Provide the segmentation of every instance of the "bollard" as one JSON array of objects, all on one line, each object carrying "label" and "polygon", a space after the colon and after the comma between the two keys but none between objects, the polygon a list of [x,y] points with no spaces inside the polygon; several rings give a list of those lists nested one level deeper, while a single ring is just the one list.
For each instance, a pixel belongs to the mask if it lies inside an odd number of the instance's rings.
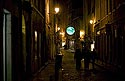
[{"label": "bollard", "polygon": [[59,77],[59,71],[62,67],[62,54],[58,54],[56,55],[55,64],[55,81],[58,81]]}]

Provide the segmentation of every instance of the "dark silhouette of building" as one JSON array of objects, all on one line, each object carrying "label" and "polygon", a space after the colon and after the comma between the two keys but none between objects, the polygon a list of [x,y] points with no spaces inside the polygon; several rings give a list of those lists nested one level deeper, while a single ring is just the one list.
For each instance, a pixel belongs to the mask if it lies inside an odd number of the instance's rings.
[{"label": "dark silhouette of building", "polygon": [[[122,0],[116,1],[118,0],[109,0],[105,1],[93,0],[84,0],[83,4],[84,6],[83,11],[84,9],[84,20],[86,28],[85,29],[87,35],[86,40],[88,40],[90,43],[88,44],[90,47],[92,41],[94,40],[95,42],[95,47],[97,50],[100,61],[101,59],[102,64],[109,65],[111,65],[114,69],[115,67],[115,71],[119,71],[119,70],[123,72],[124,73],[123,71],[125,71],[124,66],[125,68],[124,57],[124,52],[125,54],[124,47],[124,42],[123,42],[125,37],[124,36],[124,28],[125,30],[124,23],[124,16],[123,14],[125,13],[124,8],[125,8],[124,1]],[[90,25],[89,21],[91,20],[93,21]],[[89,41],[88,39],[89,37]]]}]

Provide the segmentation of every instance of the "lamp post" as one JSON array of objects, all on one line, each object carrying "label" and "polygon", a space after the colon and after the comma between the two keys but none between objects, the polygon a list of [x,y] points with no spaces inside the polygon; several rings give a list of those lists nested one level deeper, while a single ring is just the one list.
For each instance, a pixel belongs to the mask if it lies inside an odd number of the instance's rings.
[{"label": "lamp post", "polygon": [[57,15],[59,11],[59,8],[56,7],[55,9],[54,20],[54,31],[55,35],[54,33],[55,37],[55,49],[56,47],[55,54],[56,52],[55,57],[56,55],[55,64],[55,81],[58,81],[59,77],[59,70],[61,67],[62,59],[62,55],[60,55],[60,38],[59,33],[60,29],[57,24],[58,24],[57,21]]},{"label": "lamp post", "polygon": [[59,32],[58,28],[57,17],[59,10],[59,8],[57,7],[55,8],[54,21],[54,29],[55,41],[55,45],[56,51],[55,49],[56,53],[57,56],[59,50],[58,47],[59,49],[58,43],[59,45]]},{"label": "lamp post", "polygon": [[93,20],[90,20],[90,26],[92,34],[91,32],[90,37],[89,43],[90,42],[91,51],[93,51],[94,47],[94,27],[95,19],[91,19]]}]

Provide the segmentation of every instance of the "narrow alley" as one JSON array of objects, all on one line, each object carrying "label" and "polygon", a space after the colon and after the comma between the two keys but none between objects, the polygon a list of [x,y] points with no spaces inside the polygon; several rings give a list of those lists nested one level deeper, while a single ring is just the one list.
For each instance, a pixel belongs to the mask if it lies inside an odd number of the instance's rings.
[{"label": "narrow alley", "polygon": [[[90,64],[89,71],[85,71],[84,68],[84,62],[82,61],[81,60],[82,66],[80,70],[81,71],[77,71],[75,68],[74,54],[75,53],[70,50],[62,50],[63,55],[62,64],[62,69],[60,69],[59,74],[59,80],[57,81],[124,81],[122,76],[120,76],[120,75],[107,70],[108,69],[105,69],[98,65],[96,65],[95,70],[92,70],[92,66],[90,62]],[[54,74],[55,76],[54,69],[55,71],[54,66],[55,64],[54,63],[56,62],[52,61],[54,62],[50,61],[52,62],[48,63],[46,67],[41,70],[38,74],[39,75],[35,75],[34,78],[31,78],[33,79],[29,81],[55,81]]]},{"label": "narrow alley", "polygon": [[[0,81],[125,81],[124,77],[125,73],[125,0],[0,0],[0,76]],[[81,61],[81,57],[85,57]],[[78,67],[76,66],[78,63]]]}]

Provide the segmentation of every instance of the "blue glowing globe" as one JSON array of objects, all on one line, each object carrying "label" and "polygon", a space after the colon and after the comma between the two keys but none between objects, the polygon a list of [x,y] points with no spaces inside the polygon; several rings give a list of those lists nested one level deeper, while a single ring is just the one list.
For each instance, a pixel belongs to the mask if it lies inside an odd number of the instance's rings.
[{"label": "blue glowing globe", "polygon": [[72,35],[76,32],[75,31],[74,27],[67,27],[66,31],[68,35]]}]

